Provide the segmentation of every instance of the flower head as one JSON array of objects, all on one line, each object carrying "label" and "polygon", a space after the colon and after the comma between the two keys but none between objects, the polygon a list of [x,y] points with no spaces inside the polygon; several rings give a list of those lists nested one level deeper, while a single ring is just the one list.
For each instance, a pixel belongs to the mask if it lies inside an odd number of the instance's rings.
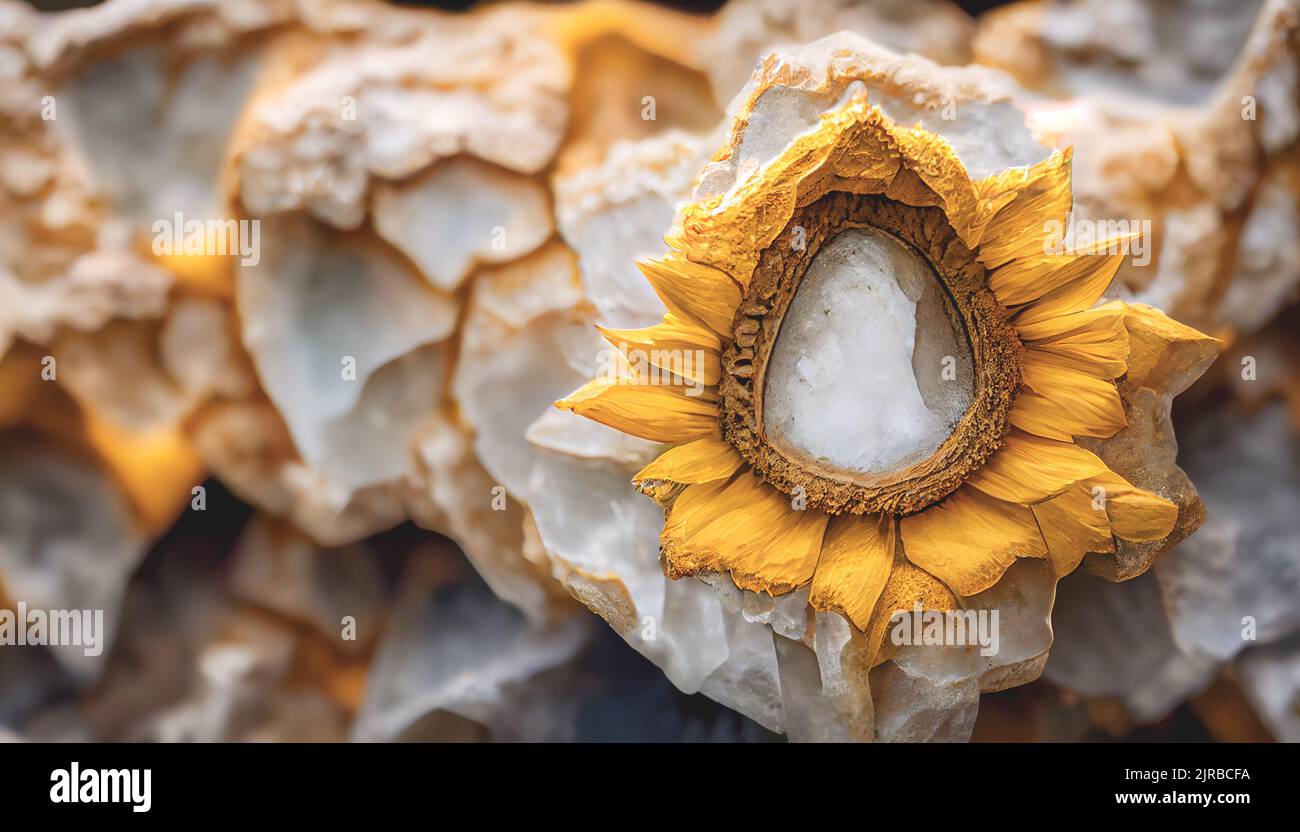
[{"label": "flower head", "polygon": [[1117,541],[1162,541],[1173,532],[1181,510],[1175,501],[1132,484],[1081,443],[1112,437],[1129,424],[1116,382],[1130,370],[1130,328],[1157,329],[1170,340],[1202,338],[1150,308],[1101,301],[1134,235],[1120,234],[1062,252],[1058,237],[1072,205],[1068,148],[1036,163],[973,171],[936,123],[946,102],[937,90],[929,101],[896,98],[849,82],[839,100],[769,160],[751,159],[741,138],[772,85],[799,86],[798,65],[769,59],[736,118],[732,140],[701,178],[697,201],[684,207],[667,239],[668,255],[639,265],[668,311],[656,327],[602,331],[629,359],[557,404],[628,434],[671,446],[634,477],[638,487],[665,507],[660,560],[669,577],[727,572],[739,588],[778,595],[809,586],[812,607],[844,614],[878,651],[892,613],[916,604],[947,610],[992,587],[1018,558],[1044,558],[1058,577],[1075,569],[1087,553],[1114,553]]}]

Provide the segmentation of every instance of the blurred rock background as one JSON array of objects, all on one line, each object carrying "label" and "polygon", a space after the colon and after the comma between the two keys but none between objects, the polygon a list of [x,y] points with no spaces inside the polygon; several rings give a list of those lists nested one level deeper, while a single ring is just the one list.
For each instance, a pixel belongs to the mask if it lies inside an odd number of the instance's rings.
[{"label": "blurred rock background", "polygon": [[[319,413],[274,414],[277,395],[293,399],[292,387],[255,392],[248,356],[166,356],[169,326],[219,335],[231,326],[228,296],[204,287],[212,275],[142,258],[113,234],[150,213],[148,175],[107,189],[71,207],[46,198],[34,219],[28,197],[5,205],[4,245],[73,278],[50,295],[0,292],[0,302],[56,307],[46,316],[0,315],[0,335],[13,338],[0,373],[0,600],[117,610],[112,647],[96,663],[52,650],[0,648],[0,735],[18,740],[402,740],[773,741],[781,738],[702,694],[686,695],[606,625],[536,578],[526,508],[512,504],[509,538],[481,539],[483,526],[437,483],[512,484],[515,461],[480,445],[473,459],[452,418],[435,433],[411,479],[359,483],[343,511],[312,504],[293,478],[335,471],[325,453],[302,468],[278,460]],[[1272,134],[1257,160],[1266,200],[1202,204],[1189,187],[1123,193],[1120,205],[1171,204],[1166,234],[1215,241],[1214,258],[1240,262],[1262,291],[1233,291],[1231,280],[1197,276],[1194,246],[1172,247],[1165,262],[1188,261],[1177,287],[1214,282],[1215,293],[1186,293],[1186,317],[1230,338],[1229,353],[1174,409],[1182,443],[1178,457],[1206,498],[1211,522],[1150,573],[1120,586],[1080,573],[1062,583],[1056,609],[1057,647],[1042,681],[983,697],[972,740],[1300,740],[1300,621],[1292,609],[1300,581],[1299,321],[1295,305],[1295,250],[1252,258],[1251,235],[1296,237],[1295,139]],[[582,177],[620,138],[655,138],[603,117],[619,76],[654,73],[689,106],[662,125],[705,135],[749,71],[739,54],[760,51],[775,35],[805,41],[835,29],[843,2],[791,14],[787,4],[682,2],[660,5],[698,16],[720,12],[727,61],[588,43],[581,79],[612,77],[608,85],[555,86],[550,54],[537,55],[535,87],[503,94],[505,123],[524,99],[537,123],[548,123],[546,92],[571,103],[575,125],[551,154],[508,137],[480,153],[498,167],[464,172],[470,184],[496,177],[518,202],[529,187],[551,200],[541,169],[569,173],[554,218],[547,203],[534,241],[515,260],[563,259],[553,225],[575,240],[587,231]],[[538,310],[510,277],[510,261],[482,264],[482,252],[466,251],[464,272],[434,280],[450,315],[436,334],[413,334],[394,354],[408,354],[412,373],[442,372],[459,397],[457,416],[488,434],[510,407],[473,385],[494,372],[490,351],[463,333],[465,318],[485,318],[480,332],[564,331],[583,301]],[[1053,53],[1088,54],[1091,43],[1037,43],[1028,4],[961,2],[917,13],[907,2],[873,5],[882,22],[866,34],[946,63],[967,63],[978,33],[1016,32],[988,62],[1012,73]],[[290,190],[224,170],[225,133],[209,159],[198,130],[234,131],[250,159],[277,171],[310,158],[311,150],[235,123],[246,96],[277,96],[283,91],[273,72],[256,86],[249,66],[229,109],[210,86],[207,112],[177,116],[173,139],[194,155],[158,162],[188,169],[213,162],[197,187],[271,207]],[[129,60],[77,74],[132,33],[79,43],[72,29],[49,49],[49,71],[77,77],[84,110],[155,77]],[[341,186],[321,202],[296,206],[312,216],[310,248],[381,274],[348,212],[368,208]],[[62,193],[37,168],[66,151],[6,114],[8,167],[3,178],[12,193]],[[210,35],[237,68],[280,24],[234,13]],[[401,192],[371,207],[373,229],[418,265],[424,241],[402,227]],[[55,394],[12,379],[35,369],[52,342],[66,380]],[[149,500],[204,472],[202,512]],[[1223,646],[1215,636],[1246,613],[1261,621],[1260,644]],[[13,58],[14,14],[0,6],[0,64]],[[88,320],[62,320],[56,309],[88,295],[98,299]],[[1107,146],[1097,145],[1096,193],[1111,176]],[[286,78],[297,72],[298,45],[275,52]],[[178,433],[196,436],[197,459],[168,447]],[[1241,383],[1242,357],[1260,360],[1258,383]],[[95,175],[131,162],[87,154]],[[181,366],[203,389],[187,390],[164,374]],[[340,18],[318,25],[325,40],[354,24]],[[474,3],[396,3],[461,12]],[[44,11],[96,5],[55,1],[30,4]],[[262,321],[270,340],[278,336],[282,310]],[[290,127],[309,132],[311,103],[304,93],[302,121]],[[112,144],[90,124],[85,147]],[[477,367],[478,376],[446,370],[453,359]],[[1154,126],[1123,121],[1124,128],[1150,138]],[[130,366],[130,400],[114,395]],[[130,445],[113,423],[149,439]],[[355,640],[338,637],[348,617],[355,620]],[[681,138],[682,156],[693,162],[700,150]],[[1280,201],[1251,226],[1252,209]],[[264,378],[273,359],[252,355]],[[1132,277],[1135,293],[1151,288],[1144,276]],[[469,210],[457,203],[418,210]],[[79,221],[50,218],[62,207]],[[1230,69],[1231,53],[1210,61]]]}]

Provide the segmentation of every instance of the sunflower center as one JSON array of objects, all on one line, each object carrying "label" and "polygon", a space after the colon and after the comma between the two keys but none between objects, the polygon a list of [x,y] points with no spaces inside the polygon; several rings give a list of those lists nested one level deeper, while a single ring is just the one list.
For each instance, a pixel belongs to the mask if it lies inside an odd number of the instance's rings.
[{"label": "sunflower center", "polygon": [[951,434],[973,399],[972,355],[950,299],[927,262],[894,235],[869,225],[844,229],[826,242],[810,264],[784,316],[765,371],[764,418],[766,440],[789,458],[808,457],[844,473],[883,474],[926,460]]},{"label": "sunflower center", "polygon": [[917,513],[953,492],[1003,444],[1020,381],[1020,344],[1004,310],[988,288],[986,272],[938,207],[913,207],[882,196],[833,191],[807,194],[782,234],[762,251],[733,322],[733,332],[724,352],[718,416],[722,435],[768,484],[828,513]]}]

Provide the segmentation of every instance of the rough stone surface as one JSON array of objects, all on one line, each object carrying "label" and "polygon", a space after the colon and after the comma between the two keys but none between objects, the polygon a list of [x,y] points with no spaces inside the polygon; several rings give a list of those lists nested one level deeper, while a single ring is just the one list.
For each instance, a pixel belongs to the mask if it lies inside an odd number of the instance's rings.
[{"label": "rough stone surface", "polygon": [[1016,3],[983,16],[973,46],[977,61],[1011,72],[1029,91],[1016,94],[1036,132],[1046,140],[1074,147],[1075,220],[1151,224],[1140,256],[1123,264],[1114,293],[1157,305],[1176,319],[1208,331],[1256,332],[1294,296],[1300,274],[1293,234],[1264,231],[1293,226],[1300,186],[1295,174],[1296,142],[1300,127],[1297,85],[1300,74],[1300,12],[1291,0],[1221,4],[1190,1],[1151,2]]},{"label": "rough stone surface", "polygon": [[1163,718],[1182,701],[1209,686],[1216,671],[1215,662],[1193,658],[1178,649],[1162,609],[1159,588],[1154,575],[1147,574],[1122,583],[1111,583],[1084,573],[1076,573],[1062,581],[1053,618],[1055,644],[1043,674],[1050,681],[1086,697],[1117,700],[1124,705],[1129,715],[1138,722],[1153,722]]},{"label": "rough stone surface", "polygon": [[898,52],[916,52],[942,64],[959,64],[968,62],[970,38],[974,31],[973,20],[955,5],[944,0],[831,0],[814,4],[801,3],[796,0],[732,0],[719,13],[716,32],[701,43],[700,53],[708,64],[716,95],[724,102],[746,83],[755,62],[774,50],[803,44],[840,31],[857,31]]}]

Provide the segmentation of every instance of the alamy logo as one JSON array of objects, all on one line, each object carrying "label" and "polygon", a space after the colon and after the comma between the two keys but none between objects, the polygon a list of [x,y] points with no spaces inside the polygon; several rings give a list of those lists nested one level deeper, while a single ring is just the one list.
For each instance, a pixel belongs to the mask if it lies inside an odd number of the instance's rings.
[{"label": "alamy logo", "polygon": [[242,266],[256,266],[260,261],[260,220],[210,219],[205,221],[197,218],[185,219],[181,212],[176,212],[173,219],[160,218],[152,224],[153,237],[152,252],[158,256],[221,256],[239,254]]},{"label": "alamy logo", "polygon": [[657,386],[662,385],[683,387],[685,396],[698,397],[706,391],[702,380],[706,365],[706,352],[702,349],[646,349],[634,348],[622,341],[616,349],[605,349],[598,352],[596,373],[598,377],[611,379],[620,384]]},{"label": "alamy logo", "polygon": [[55,769],[51,774],[50,800],[54,803],[126,803],[132,805],[133,812],[148,812],[151,807],[151,769],[81,769],[79,763],[73,762],[68,769]]},{"label": "alamy logo", "polygon": [[1134,219],[1100,220],[1085,218],[1077,218],[1071,211],[1063,222],[1053,219],[1044,223],[1044,254],[1057,256],[1088,253],[1098,255],[1119,255],[1132,256],[1134,266],[1147,266],[1151,261],[1151,221]]},{"label": "alamy logo", "polygon": [[980,646],[980,656],[994,656],[999,650],[999,609],[944,610],[924,609],[918,600],[912,610],[896,610],[889,620],[893,626],[890,635],[894,645],[955,646]]},{"label": "alamy logo", "polygon": [[95,610],[28,609],[26,602],[20,601],[16,603],[16,611],[0,608],[0,646],[81,646],[85,656],[98,656],[103,652],[104,614],[103,609]]}]

